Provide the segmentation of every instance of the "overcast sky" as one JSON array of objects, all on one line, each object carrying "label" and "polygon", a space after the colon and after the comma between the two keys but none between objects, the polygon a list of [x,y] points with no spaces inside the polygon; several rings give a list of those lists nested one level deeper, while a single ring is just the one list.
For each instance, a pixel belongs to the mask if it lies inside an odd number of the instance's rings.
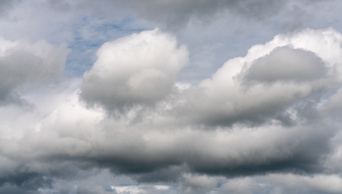
[{"label": "overcast sky", "polygon": [[0,7],[0,193],[13,194],[245,194],[342,194],[342,19],[342,1],[338,0],[92,0],[2,0]]}]

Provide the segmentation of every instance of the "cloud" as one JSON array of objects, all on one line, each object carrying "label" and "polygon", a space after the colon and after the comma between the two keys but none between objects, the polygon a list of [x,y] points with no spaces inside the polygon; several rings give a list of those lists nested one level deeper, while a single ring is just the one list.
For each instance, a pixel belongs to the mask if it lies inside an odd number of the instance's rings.
[{"label": "cloud", "polygon": [[230,179],[221,179],[222,186],[217,187],[218,193],[230,193],[234,194],[241,193],[266,193],[279,194],[292,193],[297,194],[301,193],[306,194],[312,193],[317,194],[340,193],[342,188],[341,187],[341,177],[337,175],[318,174],[314,174],[309,176],[305,175],[299,175],[288,173],[281,174],[275,173],[251,177],[238,178]]},{"label": "cloud", "polygon": [[242,0],[238,1],[234,0],[227,1],[211,0],[203,0],[199,1],[193,0],[184,1],[180,0],[174,1],[167,0],[163,1],[153,0],[147,0],[139,1],[135,0],[123,1],[114,1],[102,0],[101,2],[83,1],[75,5],[84,9],[95,11],[97,14],[113,15],[111,10],[119,8],[117,11],[122,13],[128,13],[136,17],[144,18],[148,20],[157,23],[165,28],[174,29],[189,23],[197,19],[208,22],[213,16],[220,17],[222,13],[228,13],[235,18],[236,16],[252,20],[263,20],[278,14],[283,10],[290,9],[295,6],[298,5],[313,3],[312,1],[308,2],[307,0],[295,1],[286,1],[286,2],[278,0],[274,1],[266,0],[260,0],[256,2],[252,0]]},{"label": "cloud", "polygon": [[184,180],[182,182],[181,189],[182,193],[207,193],[211,190],[216,187],[217,183],[217,182],[216,178],[212,177],[204,176],[194,176],[187,174],[186,173],[183,177]]},{"label": "cloud", "polygon": [[[183,99],[184,103],[180,103],[178,112],[182,120],[189,119],[198,123],[213,125],[232,125],[236,123],[248,123],[252,125],[259,125],[273,120],[281,122],[285,125],[290,125],[298,119],[305,119],[307,115],[307,108],[314,112],[316,104],[321,100],[324,100],[325,95],[333,92],[340,83],[340,67],[341,61],[338,57],[342,52],[340,44],[342,39],[341,34],[331,29],[326,30],[305,30],[296,34],[284,35],[276,36],[273,40],[262,45],[254,45],[248,52],[246,56],[228,60],[210,79],[203,80],[198,86],[193,87],[187,91]],[[326,50],[333,50],[333,53],[326,52]]]},{"label": "cloud", "polygon": [[325,66],[323,61],[313,53],[309,51],[299,49],[295,49],[288,47],[279,47],[281,48],[276,48],[269,54],[254,61],[252,65],[247,69],[243,79],[247,82],[254,82],[273,83],[279,81],[310,81],[316,79],[322,78],[327,70]]},{"label": "cloud", "polygon": [[312,177],[289,174],[282,175],[280,174],[272,174],[266,177],[268,181],[277,185],[285,191],[280,193],[289,193],[287,192],[296,193],[324,193],[322,194],[329,193],[340,193],[342,190],[342,180],[340,176],[334,175],[313,175]]},{"label": "cloud", "polygon": [[[340,22],[336,17],[342,5],[338,0],[328,1],[232,0],[228,1],[208,0],[139,0],[57,1],[53,0],[11,1],[0,1],[0,27],[1,31],[0,48],[0,193],[50,194],[55,193],[167,193],[269,193],[273,194],[292,193],[310,194],[341,193],[342,152],[341,123],[342,39]],[[314,29],[330,27],[337,29],[311,30],[300,30],[308,27]],[[63,41],[71,52],[66,56],[68,52]]]},{"label": "cloud", "polygon": [[222,193],[242,194],[247,194],[252,193],[258,189],[258,186],[255,181],[251,178],[238,178],[234,179],[230,179],[225,183],[222,185],[220,191],[221,189]]},{"label": "cloud", "polygon": [[338,116],[338,115],[342,110],[342,104],[340,100],[342,96],[342,89],[338,89],[337,92],[330,96],[328,100],[325,103],[325,111],[323,111],[327,114],[332,114]]},{"label": "cloud", "polygon": [[156,29],[151,31],[146,31],[119,39],[112,42],[105,43],[97,52],[98,58],[91,70],[85,73],[81,90],[81,97],[90,104],[99,104],[110,110],[123,110],[137,105],[150,106],[165,98],[171,92],[178,72],[188,61],[188,54],[187,49],[183,46],[178,48],[175,38]]},{"label": "cloud", "polygon": [[[0,121],[5,129],[1,130],[0,153],[2,189],[11,188],[24,188],[21,177],[31,190],[61,191],[72,190],[86,193],[103,192],[120,192],[120,185],[105,184],[100,186],[83,184],[76,184],[76,182],[101,173],[102,169],[117,175],[125,175],[142,184],[182,182],[178,188],[183,193],[205,193],[215,189],[220,189],[235,192],[247,192],[260,187],[251,180],[242,178],[264,176],[274,173],[285,174],[291,173],[309,175],[321,174],[339,166],[334,165],[339,158],[339,153],[332,149],[332,140],[338,132],[332,116],[323,112],[329,110],[330,103],[335,104],[339,95],[334,93],[340,84],[339,58],[335,49],[333,54],[326,52],[324,48],[340,48],[340,34],[332,29],[327,30],[306,30],[297,34],[277,36],[270,42],[252,47],[245,57],[231,59],[209,79],[203,81],[198,85],[175,83],[178,71],[184,66],[188,59],[188,53],[185,47],[178,47],[173,37],[158,30],[146,31],[106,43],[98,50],[98,59],[92,68],[81,78],[69,79],[59,83],[50,83],[49,87],[38,90],[23,90],[20,94],[30,105],[30,109],[22,105],[7,105],[0,107]],[[296,64],[324,69],[324,75],[313,71],[304,79],[299,79],[301,72],[284,70],[285,78],[281,73],[279,79],[259,80],[249,85],[243,82],[247,73],[254,71],[253,67],[259,68],[260,61],[271,56],[272,60],[281,59],[284,67],[287,58],[278,57],[284,53],[293,56],[288,67],[298,69]],[[159,83],[148,81],[155,78],[155,74],[146,73],[151,70],[161,72],[170,82],[163,83],[167,90],[156,89]],[[134,186],[134,182],[127,189],[160,193],[160,189],[154,187]],[[314,120],[310,119],[306,107],[312,108],[318,117]],[[288,116],[291,124],[284,124],[284,120],[279,119],[279,115]],[[140,80],[134,84],[141,84],[138,91],[130,81],[136,79]],[[107,113],[108,111],[118,110],[119,118]],[[224,183],[225,178],[241,178],[230,182]],[[63,181],[68,180],[67,189],[62,190]],[[36,184],[40,180],[47,180],[45,185]],[[39,80],[51,77],[43,75]],[[315,46],[306,47],[307,42]],[[239,184],[249,186],[243,189]],[[36,81],[29,76],[28,81]],[[235,108],[227,109],[227,104]],[[142,111],[141,106],[149,107]],[[97,105],[89,106],[83,102]],[[123,94],[118,92],[123,88]]]},{"label": "cloud", "polygon": [[2,2],[1,0],[0,7],[0,17],[6,17],[7,14],[10,9],[12,8],[13,4],[17,3],[19,1],[17,0],[12,1],[10,0],[3,0]]},{"label": "cloud", "polygon": [[27,83],[38,83],[47,81],[58,76],[62,71],[64,67],[67,50],[62,47],[56,47],[43,41],[35,43],[31,43],[24,41],[11,41],[0,39],[1,44],[0,53],[0,101],[9,100],[13,99],[15,95],[15,89]]},{"label": "cloud", "polygon": [[[127,126],[127,120],[116,120],[111,117],[104,116],[100,111],[85,108],[78,100],[77,91],[71,90],[60,95],[59,90],[55,88],[49,92],[37,93],[29,98],[25,96],[37,108],[17,118],[16,122],[9,123],[10,127],[15,130],[2,141],[1,152],[2,156],[10,159],[15,158],[21,165],[8,167],[13,174],[6,172],[4,182],[11,180],[11,177],[22,177],[27,173],[32,173],[52,179],[52,186],[59,179],[74,181],[93,176],[93,168],[110,169],[112,173],[129,175],[143,182],[165,181],[170,182],[178,180],[184,172],[195,172],[208,174],[208,180],[213,173],[225,176],[241,176],[276,171],[296,171],[309,173],[321,170],[318,163],[326,151],[325,145],[327,132],[316,131],[312,129],[276,127],[244,128],[226,129],[214,131],[207,131],[174,127],[168,129],[157,126],[146,125],[142,123]],[[49,105],[53,111],[46,116],[45,111],[50,112],[43,99],[49,99]],[[12,108],[7,106],[6,110],[2,109],[10,118],[9,111]],[[34,127],[39,123],[39,130]],[[72,117],[67,113],[74,112]],[[152,122],[148,118],[147,123]],[[22,123],[23,127],[17,124]],[[69,189],[73,188],[71,184]]]}]

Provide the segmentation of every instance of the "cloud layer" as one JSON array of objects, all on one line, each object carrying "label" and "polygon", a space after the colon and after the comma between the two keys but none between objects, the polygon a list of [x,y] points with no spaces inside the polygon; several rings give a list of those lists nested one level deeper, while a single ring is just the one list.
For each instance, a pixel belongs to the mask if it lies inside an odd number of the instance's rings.
[{"label": "cloud layer", "polygon": [[[146,31],[106,43],[98,50],[98,57],[93,67],[81,79],[69,80],[68,88],[63,82],[49,89],[21,92],[22,97],[30,104],[30,109],[14,104],[3,105],[0,110],[1,122],[5,128],[1,133],[1,190],[14,192],[35,191],[42,193],[51,191],[64,179],[83,180],[82,175],[101,173],[106,169],[115,174],[131,175],[137,181],[145,184],[161,181],[182,181],[177,192],[188,193],[206,193],[213,189],[229,192],[248,193],[262,188],[256,182],[266,182],[272,184],[269,190],[285,189],[287,191],[300,186],[290,182],[303,182],[308,188],[302,187],[303,192],[340,192],[340,187],[328,188],[325,183],[320,186],[313,183],[325,176],[340,184],[341,178],[335,174],[323,173],[339,171],[339,150],[332,150],[340,145],[337,114],[341,108],[339,101],[340,74],[341,34],[331,29],[323,30],[312,30],[308,29],[292,35],[280,35],[265,44],[253,46],[245,56],[228,60],[212,77],[194,85],[175,83],[177,72],[188,62],[188,52],[184,46],[177,46],[175,38],[159,30]],[[63,66],[60,60],[53,60],[55,56],[60,56],[59,50],[54,50],[43,42],[43,47],[52,49],[42,53],[40,44],[35,45],[25,60],[29,73],[23,76],[10,86],[15,89],[18,85],[55,76]],[[110,187],[80,187],[76,192],[85,193],[128,192],[141,193],[147,190],[159,193],[165,190],[174,191],[168,187]],[[13,57],[11,49],[15,43],[5,41],[9,46],[3,48],[3,55]],[[7,70],[20,73],[22,69]],[[109,112],[118,110],[115,116]],[[30,62],[38,57],[37,63]],[[309,179],[305,174],[315,176]],[[95,173],[90,169],[99,169]],[[44,61],[44,66],[38,61]]]},{"label": "cloud layer", "polygon": [[337,15],[341,3],[337,1],[272,1],[266,0],[218,1],[198,0],[156,1],[114,1],[103,0],[95,1],[43,1],[33,0],[29,3],[24,1],[4,1],[0,3],[0,27],[2,31],[0,41],[0,193],[54,194],[63,193],[81,194],[130,193],[172,194],[181,193],[230,193],[311,194],[342,193],[342,135],[341,131],[342,29]]}]

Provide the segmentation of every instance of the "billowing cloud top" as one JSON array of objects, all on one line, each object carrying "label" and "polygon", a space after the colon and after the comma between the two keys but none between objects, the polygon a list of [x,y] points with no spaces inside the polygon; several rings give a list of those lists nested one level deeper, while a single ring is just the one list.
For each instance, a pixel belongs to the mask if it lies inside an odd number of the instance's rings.
[{"label": "billowing cloud top", "polygon": [[183,46],[177,49],[177,43],[174,37],[156,29],[152,31],[146,31],[116,40],[112,42],[105,43],[97,52],[98,58],[91,70],[84,75],[84,80],[81,89],[81,96],[90,103],[99,103],[109,109],[117,109],[121,110],[127,107],[131,107],[135,105],[152,105],[159,101],[164,99],[172,90],[178,72],[188,61],[188,50]]},{"label": "billowing cloud top", "polygon": [[[337,57],[341,51],[340,45],[341,39],[340,34],[332,30],[318,31],[306,30],[297,34],[289,36],[278,36],[264,45],[258,45],[251,48],[245,57],[235,58],[228,61],[209,79],[204,80],[195,88],[187,92],[186,103],[181,105],[179,108],[181,112],[191,116],[197,122],[218,125],[231,125],[237,122],[257,124],[278,120],[286,125],[297,121],[298,117],[303,118],[307,113],[307,106],[314,106],[324,100],[325,96],[330,94],[339,87],[340,79],[340,59],[331,55],[331,53],[326,53],[326,50],[334,49]],[[304,45],[299,39],[307,41]],[[321,45],[315,47],[311,45]],[[314,104],[308,105],[313,102]]]}]

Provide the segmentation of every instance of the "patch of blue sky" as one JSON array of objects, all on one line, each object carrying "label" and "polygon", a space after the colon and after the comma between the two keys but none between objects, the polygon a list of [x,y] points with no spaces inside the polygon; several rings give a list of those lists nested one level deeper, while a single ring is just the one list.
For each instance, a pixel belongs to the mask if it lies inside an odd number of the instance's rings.
[{"label": "patch of blue sky", "polygon": [[130,16],[126,16],[118,20],[117,18],[111,20],[99,17],[91,16],[87,16],[79,19],[74,22],[72,31],[73,37],[68,43],[68,49],[71,51],[67,57],[65,70],[63,74],[66,76],[80,76],[86,71],[90,69],[93,64],[96,60],[96,51],[106,42],[114,40],[121,37],[148,29],[148,28],[136,23],[136,19]]}]

